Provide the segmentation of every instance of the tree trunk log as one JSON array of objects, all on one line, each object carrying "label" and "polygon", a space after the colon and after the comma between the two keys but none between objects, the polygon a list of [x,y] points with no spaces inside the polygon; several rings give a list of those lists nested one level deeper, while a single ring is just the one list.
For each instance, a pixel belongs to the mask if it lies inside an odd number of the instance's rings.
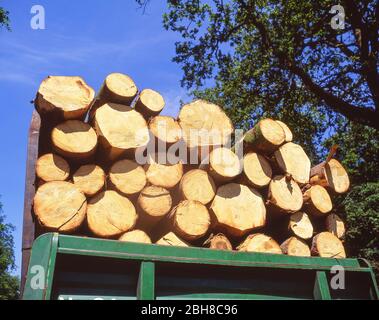
[{"label": "tree trunk log", "polygon": [[163,109],[165,105],[165,102],[163,97],[157,92],[153,90],[149,89],[144,89],[140,94],[135,104],[135,109],[139,112],[147,119],[159,115],[160,113]]},{"label": "tree trunk log", "polygon": [[166,150],[173,144],[178,142],[182,137],[182,132],[180,127],[178,123],[174,118],[166,116],[156,116],[150,120],[149,125],[149,129],[152,135],[155,137],[157,150],[162,152],[164,150],[160,150],[161,146]]},{"label": "tree trunk log", "polygon": [[109,179],[113,187],[122,194],[126,196],[130,196],[138,194],[145,186],[147,182],[146,174],[142,166],[131,160],[125,159],[124,160],[120,160],[113,164],[109,172]]},{"label": "tree trunk log", "polygon": [[303,196],[300,188],[296,182],[288,177],[282,176],[275,176],[270,183],[269,187],[268,198],[267,196],[269,210],[275,213],[282,213],[286,214],[290,213],[294,213],[298,211],[302,208],[303,202]]},{"label": "tree trunk log", "polygon": [[299,239],[295,237],[290,237],[290,238],[283,242],[280,247],[281,247],[283,253],[292,256],[300,256],[307,257],[311,256],[310,248],[309,247],[304,241]]},{"label": "tree trunk log", "polygon": [[143,243],[147,244],[151,244],[152,242],[150,238],[144,231],[140,230],[134,230],[125,233],[118,239],[121,241],[126,242]]},{"label": "tree trunk log", "polygon": [[333,206],[332,201],[327,191],[323,186],[315,185],[310,188],[306,190],[303,196],[304,204],[304,211],[317,217],[323,217],[331,211]]},{"label": "tree trunk log", "polygon": [[253,128],[246,133],[244,137],[244,141],[248,148],[258,152],[261,152],[265,154],[271,154],[275,151],[284,143],[285,139],[285,133],[281,126],[275,121],[271,119],[263,119],[256,124]]},{"label": "tree trunk log", "polygon": [[340,239],[344,237],[345,233],[345,225],[341,218],[336,214],[333,213],[333,214],[328,215],[325,222],[326,226],[326,230],[328,231]]},{"label": "tree trunk log", "polygon": [[189,171],[183,175],[179,185],[179,189],[181,197],[185,200],[194,200],[206,205],[213,200],[216,192],[216,187],[214,182],[212,178],[206,171],[198,169],[194,169]]},{"label": "tree trunk log", "polygon": [[229,250],[229,251],[233,250],[233,247],[231,243],[227,237],[223,234],[220,233],[215,235],[212,234],[211,237],[204,242],[204,246],[205,246],[211,249],[220,250]]},{"label": "tree trunk log", "polygon": [[256,228],[263,227],[266,222],[266,210],[263,199],[259,192],[244,185],[234,183],[230,183],[219,187],[210,208],[214,215],[214,219],[215,227],[225,231],[229,235],[238,237],[242,236]]},{"label": "tree trunk log", "polygon": [[268,161],[263,156],[253,152],[245,154],[243,162],[244,180],[246,180],[248,184],[254,186],[252,187],[261,188],[266,187],[270,183],[272,176],[272,170],[270,165]]},{"label": "tree trunk log", "polygon": [[52,131],[51,138],[54,150],[61,155],[74,161],[83,162],[90,161],[96,152],[97,142],[97,137],[95,132],[89,124],[76,120],[69,120],[56,126]]},{"label": "tree trunk log", "polygon": [[346,258],[346,255],[344,247],[341,241],[335,236],[329,232],[321,232],[313,238],[311,251],[312,255],[316,256],[334,258]]},{"label": "tree trunk log", "polygon": [[94,98],[95,94],[94,90],[89,86],[85,82],[81,77],[50,76],[43,80],[39,88],[35,101],[35,105],[38,112],[44,117],[46,116],[61,120],[65,120],[76,119],[83,120]]},{"label": "tree trunk log", "polygon": [[137,214],[134,206],[130,200],[114,191],[109,190],[99,194],[90,200],[88,204],[87,217],[88,226],[94,235],[105,238],[118,237],[122,234],[130,230],[135,226],[137,219]]},{"label": "tree trunk log", "polygon": [[307,240],[307,239],[311,239],[313,236],[313,229],[314,231],[311,221],[306,213],[300,211],[291,215],[288,228],[289,229],[291,233],[300,238]]},{"label": "tree trunk log", "polygon": [[95,195],[103,189],[105,185],[105,174],[102,168],[94,164],[82,165],[74,174],[73,177],[73,183],[87,196],[91,197]]},{"label": "tree trunk log", "polygon": [[113,103],[126,105],[130,106],[132,102],[136,96],[138,92],[137,86],[132,79],[128,76],[124,74],[118,73],[112,73],[107,76],[98,95],[98,99]]},{"label": "tree trunk log", "polygon": [[136,149],[138,148],[147,146],[150,138],[147,123],[140,113],[125,105],[110,103],[106,103],[97,110],[94,119],[94,127],[99,138],[99,142],[101,149],[99,154],[107,161],[111,161],[115,160],[126,153],[134,159]]},{"label": "tree trunk log", "polygon": [[70,167],[66,160],[59,156],[55,154],[50,153],[42,156],[37,160],[36,167],[36,176],[45,182],[56,181],[65,181],[69,177],[70,171]]},{"label": "tree trunk log", "polygon": [[172,232],[170,232],[166,234],[155,243],[159,245],[174,246],[185,247],[189,247],[190,245],[182,240]]},{"label": "tree trunk log", "polygon": [[286,124],[281,121],[277,120],[276,121],[282,128],[285,134],[285,141],[283,142],[291,142],[293,140],[293,136],[292,132]]},{"label": "tree trunk log", "polygon": [[254,234],[250,235],[237,247],[238,251],[247,252],[259,252],[263,253],[282,254],[282,251],[278,243],[272,238],[266,235],[258,233],[259,234]]},{"label": "tree trunk log", "polygon": [[77,230],[82,224],[85,219],[87,207],[87,202],[83,193],[71,183],[62,181],[54,181],[52,182],[48,182],[39,187],[34,198],[34,212],[41,226],[49,230],[67,233],[71,233]]}]

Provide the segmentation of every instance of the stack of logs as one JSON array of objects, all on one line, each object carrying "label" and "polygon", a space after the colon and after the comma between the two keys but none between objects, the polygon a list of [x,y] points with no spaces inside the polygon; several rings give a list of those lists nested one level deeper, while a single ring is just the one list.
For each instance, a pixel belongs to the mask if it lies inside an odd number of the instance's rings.
[{"label": "stack of logs", "polygon": [[[243,156],[238,158],[236,149],[223,146],[233,133],[233,123],[219,106],[200,99],[182,106],[177,119],[160,115],[165,105],[164,97],[152,89],[138,90],[133,80],[128,75],[113,73],[106,78],[98,94],[79,77],[50,76],[41,83],[35,101],[36,110],[40,113],[43,125],[49,128],[44,134],[49,146],[39,157],[36,165],[37,189],[34,201],[34,214],[43,230],[126,241],[177,246],[205,246],[213,249],[271,253],[297,256],[346,257],[342,241],[345,231],[344,223],[333,210],[331,196],[344,193],[349,189],[349,178],[344,168],[331,154],[325,161],[311,168],[311,162],[301,146],[293,142],[292,132],[284,122],[266,118],[257,122],[254,127],[242,136]],[[209,146],[206,161],[189,164],[174,156],[184,147],[186,156]],[[210,130],[221,134],[201,139]],[[147,162],[143,164],[136,160],[146,155]],[[153,152],[146,152],[153,141]],[[165,145],[164,151],[155,147]],[[169,157],[178,161],[166,161]]]}]

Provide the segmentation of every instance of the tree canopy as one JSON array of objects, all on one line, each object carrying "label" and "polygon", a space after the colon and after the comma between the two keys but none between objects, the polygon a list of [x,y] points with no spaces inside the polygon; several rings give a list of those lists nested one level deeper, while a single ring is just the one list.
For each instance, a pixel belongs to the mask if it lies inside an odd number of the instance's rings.
[{"label": "tree canopy", "polygon": [[10,29],[9,20],[9,12],[4,9],[5,8],[0,7],[0,27],[4,26],[5,27],[9,30]]}]

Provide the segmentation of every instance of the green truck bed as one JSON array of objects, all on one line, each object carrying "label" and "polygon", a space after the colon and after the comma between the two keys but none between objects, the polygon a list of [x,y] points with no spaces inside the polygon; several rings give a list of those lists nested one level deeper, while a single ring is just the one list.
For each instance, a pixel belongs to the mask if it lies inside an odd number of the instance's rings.
[{"label": "green truck bed", "polygon": [[[200,248],[186,248],[121,242],[117,241],[61,235],[54,233],[48,233],[41,236],[34,242],[23,295],[23,299],[47,300],[52,299],[74,300],[91,299],[248,299],[378,299],[378,290],[372,269],[363,259],[340,259],[309,257],[294,257],[283,255],[223,251]],[[337,282],[337,288],[332,284]],[[336,273],[331,272],[336,268]]]}]

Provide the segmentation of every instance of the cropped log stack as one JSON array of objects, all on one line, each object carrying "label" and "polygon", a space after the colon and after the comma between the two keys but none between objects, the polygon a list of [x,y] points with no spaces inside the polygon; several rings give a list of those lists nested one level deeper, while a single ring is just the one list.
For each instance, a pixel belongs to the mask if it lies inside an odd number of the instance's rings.
[{"label": "cropped log stack", "polygon": [[342,258],[346,257],[342,241],[345,231],[344,223],[333,209],[331,197],[348,191],[349,179],[344,167],[330,154],[326,160],[312,168],[310,160],[301,146],[293,142],[293,134],[285,123],[268,118],[258,121],[252,129],[245,133],[242,140],[243,153],[240,157],[226,144],[231,141],[234,129],[232,122],[220,107],[207,101],[197,100],[182,107],[177,119],[160,115],[165,105],[164,98],[154,90],[146,89],[139,91],[133,80],[127,75],[116,73],[107,76],[98,94],[79,77],[65,77],[51,76],[43,80],[34,103],[46,129],[43,138],[49,142],[36,164],[37,189],[34,201],[34,214],[43,230],[136,242],[178,246],[201,246],[219,250],[236,250],[250,252]]}]

